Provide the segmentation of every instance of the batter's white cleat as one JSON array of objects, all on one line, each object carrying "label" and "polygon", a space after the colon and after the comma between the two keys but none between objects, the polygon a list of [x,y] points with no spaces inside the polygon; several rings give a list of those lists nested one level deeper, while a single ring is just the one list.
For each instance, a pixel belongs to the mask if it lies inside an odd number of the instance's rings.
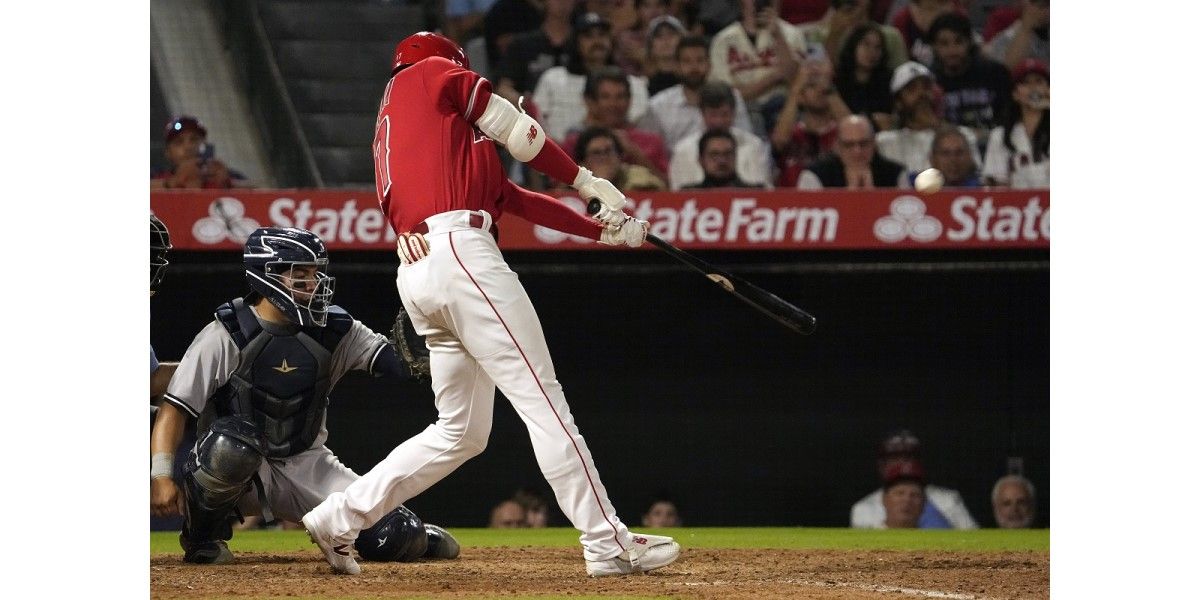
[{"label": "batter's white cleat", "polygon": [[334,573],[339,574],[357,575],[361,573],[361,568],[350,554],[352,544],[338,544],[328,532],[323,528],[314,514],[315,510],[305,515],[302,519],[302,523],[312,541],[318,545]]},{"label": "batter's white cleat", "polygon": [[587,574],[592,577],[623,575],[646,572],[672,564],[678,558],[681,547],[672,537],[632,533],[634,546],[625,552],[613,558],[602,560],[586,560]]}]

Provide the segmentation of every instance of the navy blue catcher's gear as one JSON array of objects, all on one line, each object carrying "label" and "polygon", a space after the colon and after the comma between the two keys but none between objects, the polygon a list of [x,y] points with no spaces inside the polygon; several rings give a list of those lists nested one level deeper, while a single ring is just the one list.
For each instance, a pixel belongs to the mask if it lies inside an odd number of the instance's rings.
[{"label": "navy blue catcher's gear", "polygon": [[207,563],[216,562],[228,555],[228,550],[221,551],[221,541],[230,539],[232,535],[229,518],[238,500],[249,488],[249,484],[263,460],[264,441],[256,425],[247,420],[237,417],[222,417],[213,421],[209,428],[198,441],[185,465],[183,485],[186,499],[185,526],[180,538],[181,545],[185,551],[185,561]]},{"label": "navy blue catcher's gear", "polygon": [[[324,326],[334,290],[335,278],[327,275],[328,255],[325,245],[318,236],[306,230],[294,228],[267,227],[257,229],[249,236],[244,249],[245,274],[251,289],[264,297],[292,322],[304,326]],[[311,272],[305,267],[316,267]]]},{"label": "navy blue catcher's gear", "polygon": [[166,257],[167,251],[171,249],[169,231],[163,222],[151,213],[150,218],[150,292],[155,293],[165,274],[165,269],[169,263]]},{"label": "navy blue catcher's gear", "polygon": [[386,515],[370,528],[362,530],[355,542],[355,549],[364,560],[411,562],[423,556],[427,549],[428,540],[425,526],[419,517],[403,505]]},{"label": "navy blue catcher's gear", "polygon": [[456,539],[446,530],[436,525],[426,524],[425,527],[428,539],[427,549],[423,556],[424,558],[441,559],[452,559],[457,558],[460,552],[460,547]]}]

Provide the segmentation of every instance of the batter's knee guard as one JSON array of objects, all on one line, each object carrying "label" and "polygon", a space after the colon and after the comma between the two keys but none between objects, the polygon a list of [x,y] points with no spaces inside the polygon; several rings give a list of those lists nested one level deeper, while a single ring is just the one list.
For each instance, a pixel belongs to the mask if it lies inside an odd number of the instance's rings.
[{"label": "batter's knee guard", "polygon": [[250,482],[262,463],[265,445],[261,432],[251,421],[238,417],[223,417],[214,421],[208,431],[199,439],[185,466],[184,489],[186,500],[185,528],[180,540],[187,552],[189,547],[232,538],[232,532],[229,518],[239,498],[248,488]]},{"label": "batter's knee guard", "polygon": [[373,561],[387,561],[410,562],[422,557],[426,553],[428,542],[426,528],[420,518],[403,505],[387,514],[371,527],[361,531],[355,542],[355,549],[363,559]]}]

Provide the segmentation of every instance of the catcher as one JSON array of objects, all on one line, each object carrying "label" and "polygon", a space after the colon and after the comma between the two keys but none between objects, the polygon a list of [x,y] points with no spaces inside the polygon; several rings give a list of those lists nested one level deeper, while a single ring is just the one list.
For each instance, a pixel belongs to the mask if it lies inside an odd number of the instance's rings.
[{"label": "catcher", "polygon": [[[244,250],[245,273],[252,293],[222,305],[189,347],[172,378],[154,424],[151,439],[151,513],[160,516],[182,513],[186,519],[180,538],[186,563],[223,564],[234,559],[226,543],[232,536],[233,513],[297,521],[331,493],[343,490],[360,476],[344,466],[326,446],[325,414],[330,390],[348,370],[365,370],[376,376],[428,379],[428,356],[402,310],[393,329],[394,341],[375,333],[331,302],[335,279],[327,275],[328,255],[322,240],[301,228],[259,228],[250,235]],[[420,558],[456,558],[460,550],[457,541],[443,528],[426,524],[402,505],[359,534],[354,548],[366,560],[411,561]],[[198,419],[197,440],[186,463],[180,486],[171,477],[172,458],[189,417]]]}]

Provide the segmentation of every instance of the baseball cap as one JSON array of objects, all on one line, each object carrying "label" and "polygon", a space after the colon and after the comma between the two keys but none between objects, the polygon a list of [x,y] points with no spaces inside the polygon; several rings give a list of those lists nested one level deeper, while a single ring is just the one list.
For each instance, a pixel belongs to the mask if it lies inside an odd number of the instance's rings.
[{"label": "baseball cap", "polygon": [[165,141],[169,143],[173,138],[185,131],[192,130],[205,137],[208,135],[206,129],[195,116],[181,115],[170,121],[166,126],[164,134]]},{"label": "baseball cap", "polygon": [[602,16],[594,12],[588,12],[580,15],[574,22],[574,31],[578,33],[595,28],[601,28],[611,31],[611,23]]},{"label": "baseball cap", "polygon": [[681,35],[686,35],[686,30],[682,23],[675,17],[671,15],[661,15],[651,20],[648,25],[647,30],[650,37],[654,36],[660,26],[668,26],[674,29]]},{"label": "baseball cap", "polygon": [[879,454],[881,458],[897,456],[914,456],[920,451],[920,441],[910,430],[902,429],[890,433],[881,441],[879,449]]},{"label": "baseball cap", "polygon": [[1042,61],[1032,58],[1027,58],[1017,65],[1012,72],[1012,78],[1014,83],[1019,83],[1028,75],[1032,73],[1038,73],[1044,76],[1048,81],[1050,76],[1048,65]]},{"label": "baseball cap", "polygon": [[893,94],[897,93],[913,81],[921,77],[929,78],[932,82],[934,78],[932,73],[925,65],[911,60],[900,65],[894,70],[891,81],[890,89]]},{"label": "baseball cap", "polygon": [[885,488],[889,487],[894,484],[905,481],[913,481],[923,486],[926,482],[926,477],[924,469],[920,462],[914,458],[909,460],[899,461],[890,465],[886,470],[884,475],[883,482]]}]

